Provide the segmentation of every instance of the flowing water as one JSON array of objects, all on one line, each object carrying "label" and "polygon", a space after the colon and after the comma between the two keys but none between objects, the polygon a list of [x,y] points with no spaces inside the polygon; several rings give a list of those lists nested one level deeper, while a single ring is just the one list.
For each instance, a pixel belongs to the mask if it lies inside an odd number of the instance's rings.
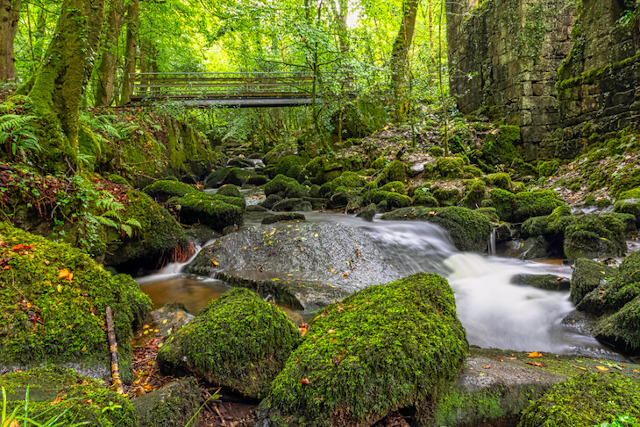
[{"label": "flowing water", "polygon": [[[519,274],[552,274],[564,277],[571,276],[571,268],[555,263],[542,263],[526,262],[514,259],[460,252],[454,248],[446,232],[433,224],[417,221],[381,221],[367,222],[353,216],[335,213],[305,212],[308,221],[336,223],[359,228],[370,234],[380,249],[395,267],[408,275],[422,271],[440,274],[447,278],[455,293],[458,314],[466,330],[470,344],[479,346],[526,351],[545,351],[563,354],[582,354],[600,357],[617,358],[621,356],[604,348],[595,339],[579,334],[575,329],[562,325],[562,319],[574,309],[567,291],[549,291],[510,283],[513,276]],[[222,281],[181,274],[182,265],[174,264],[153,275],[139,278],[142,289],[150,295],[157,306],[174,301],[183,302],[193,314],[230,287]],[[288,310],[290,316],[299,321],[305,313]]]}]

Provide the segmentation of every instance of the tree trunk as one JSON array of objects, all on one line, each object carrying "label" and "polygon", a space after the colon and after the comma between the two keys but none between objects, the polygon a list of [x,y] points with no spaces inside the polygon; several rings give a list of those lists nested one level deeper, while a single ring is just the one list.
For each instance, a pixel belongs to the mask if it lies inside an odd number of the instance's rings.
[{"label": "tree trunk", "polygon": [[390,64],[391,82],[394,100],[397,106],[397,117],[403,114],[407,104],[407,89],[410,69],[409,65],[408,56],[414,34],[416,20],[419,3],[419,0],[404,0],[403,5],[402,20],[400,28],[392,49]]},{"label": "tree trunk", "polygon": [[109,106],[113,102],[114,94],[114,88],[116,73],[118,40],[124,21],[123,17],[124,13],[124,0],[109,0],[109,4],[107,10],[107,25],[106,32],[102,54],[97,69],[98,80],[96,88],[95,99],[96,106],[100,107]]},{"label": "tree trunk", "polygon": [[0,0],[0,81],[14,79],[16,78],[16,74],[14,52],[14,40],[17,32],[19,19],[19,14],[22,0]]},{"label": "tree trunk", "polygon": [[[78,115],[84,88],[93,67],[93,59],[98,48],[104,16],[104,0],[64,0],[54,35],[47,49],[42,65],[33,77],[20,91],[27,92],[32,105],[37,113],[50,121],[52,126],[49,130],[53,139],[57,122],[60,126],[74,152],[65,154],[74,155],[77,148],[78,126]],[[57,148],[65,148],[59,143]],[[55,153],[48,153],[54,157]]]},{"label": "tree trunk", "polygon": [[130,100],[131,95],[130,74],[135,73],[136,67],[137,50],[138,40],[139,18],[139,0],[130,0],[127,12],[127,34],[125,56],[125,67],[120,100],[120,105],[127,104]]}]

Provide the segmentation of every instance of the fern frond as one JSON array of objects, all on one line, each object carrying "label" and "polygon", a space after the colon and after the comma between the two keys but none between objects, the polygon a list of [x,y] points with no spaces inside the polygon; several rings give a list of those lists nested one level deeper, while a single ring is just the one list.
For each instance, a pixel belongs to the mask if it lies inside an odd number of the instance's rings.
[{"label": "fern frond", "polygon": [[5,115],[0,116],[0,132],[6,132],[10,129],[12,129],[22,125],[36,118],[36,116],[30,115],[5,114]]},{"label": "fern frond", "polygon": [[133,232],[132,227],[126,224],[122,224],[120,225],[120,229],[128,238],[132,237]]},{"label": "fern frond", "polygon": [[117,229],[119,228],[117,223],[113,220],[107,217],[101,216],[93,216],[93,219],[98,223],[104,226],[113,228]]},{"label": "fern frond", "polygon": [[130,218],[126,220],[125,223],[126,224],[134,228],[138,229],[142,229],[142,225],[141,224],[137,219],[133,218]]}]

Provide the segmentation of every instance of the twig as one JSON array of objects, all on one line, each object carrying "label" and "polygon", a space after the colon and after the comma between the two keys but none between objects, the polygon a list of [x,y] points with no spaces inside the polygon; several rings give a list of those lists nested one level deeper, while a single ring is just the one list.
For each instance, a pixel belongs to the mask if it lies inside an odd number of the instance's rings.
[{"label": "twig", "polygon": [[117,346],[111,308],[109,305],[106,310],[107,335],[109,343],[109,347],[111,358],[111,363],[112,381],[113,385],[116,389],[117,393],[124,394],[122,383],[120,376],[119,369],[117,349]]}]

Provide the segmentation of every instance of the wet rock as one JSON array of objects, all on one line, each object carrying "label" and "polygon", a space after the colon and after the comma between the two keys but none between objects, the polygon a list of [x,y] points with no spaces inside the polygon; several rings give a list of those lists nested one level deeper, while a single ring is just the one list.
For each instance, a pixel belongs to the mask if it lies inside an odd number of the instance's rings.
[{"label": "wet rock", "polygon": [[277,202],[272,208],[272,210],[277,211],[311,211],[312,209],[311,203],[303,199],[299,198],[290,198],[292,199],[287,199]]},{"label": "wet rock", "polygon": [[283,199],[282,198],[282,197],[276,194],[269,194],[265,199],[264,201],[260,203],[260,205],[268,210],[273,208],[273,206]]},{"label": "wet rock", "polygon": [[[337,224],[287,223],[278,223],[270,226],[257,226],[222,238],[203,250],[184,270],[190,273],[219,278],[234,285],[249,287],[274,296],[277,302],[295,307],[302,307],[310,310],[319,308],[373,284],[396,279],[402,276],[392,265],[369,235],[359,229]],[[212,263],[214,258],[218,265]]]},{"label": "wet rock", "polygon": [[297,329],[282,310],[276,306],[266,302],[254,292],[246,289],[236,288],[225,293],[219,299],[211,301],[194,320],[170,337],[158,351],[157,361],[162,373],[176,372],[176,368],[193,371],[215,384],[232,388],[246,396],[260,398],[265,396],[271,382],[283,367],[292,350],[297,346],[301,338]]},{"label": "wet rock", "polygon": [[260,405],[261,417],[278,425],[285,422],[294,425],[372,425],[393,410],[417,405],[418,414],[427,413],[431,402],[436,399],[443,386],[454,379],[466,356],[467,344],[464,330],[456,315],[453,293],[446,280],[437,275],[421,273],[383,285],[370,287],[324,309],[313,321],[302,344],[294,351],[284,369],[273,382],[268,396]]},{"label": "wet rock", "polygon": [[309,192],[308,188],[298,182],[294,179],[283,175],[277,175],[275,178],[265,185],[265,195],[268,196],[272,194],[276,194],[281,197],[286,198],[299,198],[308,196]]},{"label": "wet rock", "polygon": [[375,203],[371,203],[365,208],[357,214],[357,217],[360,217],[367,221],[371,222],[375,216],[377,212],[376,206]]},{"label": "wet rock", "polygon": [[606,277],[611,277],[615,269],[602,263],[597,262],[586,258],[582,258],[575,261],[571,278],[570,299],[573,304],[577,305],[582,301],[585,296],[606,282]]},{"label": "wet rock", "polygon": [[239,168],[251,168],[255,166],[254,162],[246,158],[242,157],[232,157],[227,160],[227,164],[226,164],[228,168],[238,167]]},{"label": "wet rock", "polygon": [[259,212],[257,213],[267,212],[268,210],[267,208],[261,205],[250,205],[246,207],[246,212]]},{"label": "wet rock", "polygon": [[570,286],[570,279],[548,274],[541,275],[531,274],[519,274],[511,277],[511,283],[521,285],[525,285],[547,290],[569,290]]},{"label": "wet rock", "polygon": [[149,314],[145,320],[145,324],[152,325],[157,337],[165,337],[177,331],[195,318],[195,316],[189,313],[184,305],[180,303],[174,303],[170,304],[167,304],[161,308],[153,311]]},{"label": "wet rock", "polygon": [[197,380],[192,377],[174,381],[151,393],[146,394],[133,400],[134,405],[139,427],[164,427],[185,426],[191,421],[190,425],[199,426],[199,416],[196,414],[200,405],[200,391]]},{"label": "wet rock", "polygon": [[550,254],[549,249],[549,244],[541,235],[536,237],[528,237],[525,241],[517,240],[512,240],[507,243],[506,252],[506,257],[515,257],[526,260],[531,259],[535,259],[548,258]]},{"label": "wet rock", "polygon": [[265,225],[273,224],[277,222],[292,221],[305,221],[306,219],[304,215],[296,212],[290,213],[284,213],[273,215],[268,216],[263,219],[261,223]]},{"label": "wet rock", "polygon": [[174,198],[170,200],[179,212],[180,219],[183,223],[190,224],[203,224],[212,228],[217,231],[222,231],[226,226],[242,223],[242,215],[245,208],[245,203],[244,199],[233,197],[213,195],[199,192],[190,194],[179,198]]},{"label": "wet rock", "polygon": [[413,207],[409,208],[398,209],[382,216],[382,220],[416,220],[425,221],[437,224],[447,231],[456,247],[462,251],[474,251],[485,252],[492,228],[489,218],[485,215],[463,207],[430,208],[424,207]]}]

